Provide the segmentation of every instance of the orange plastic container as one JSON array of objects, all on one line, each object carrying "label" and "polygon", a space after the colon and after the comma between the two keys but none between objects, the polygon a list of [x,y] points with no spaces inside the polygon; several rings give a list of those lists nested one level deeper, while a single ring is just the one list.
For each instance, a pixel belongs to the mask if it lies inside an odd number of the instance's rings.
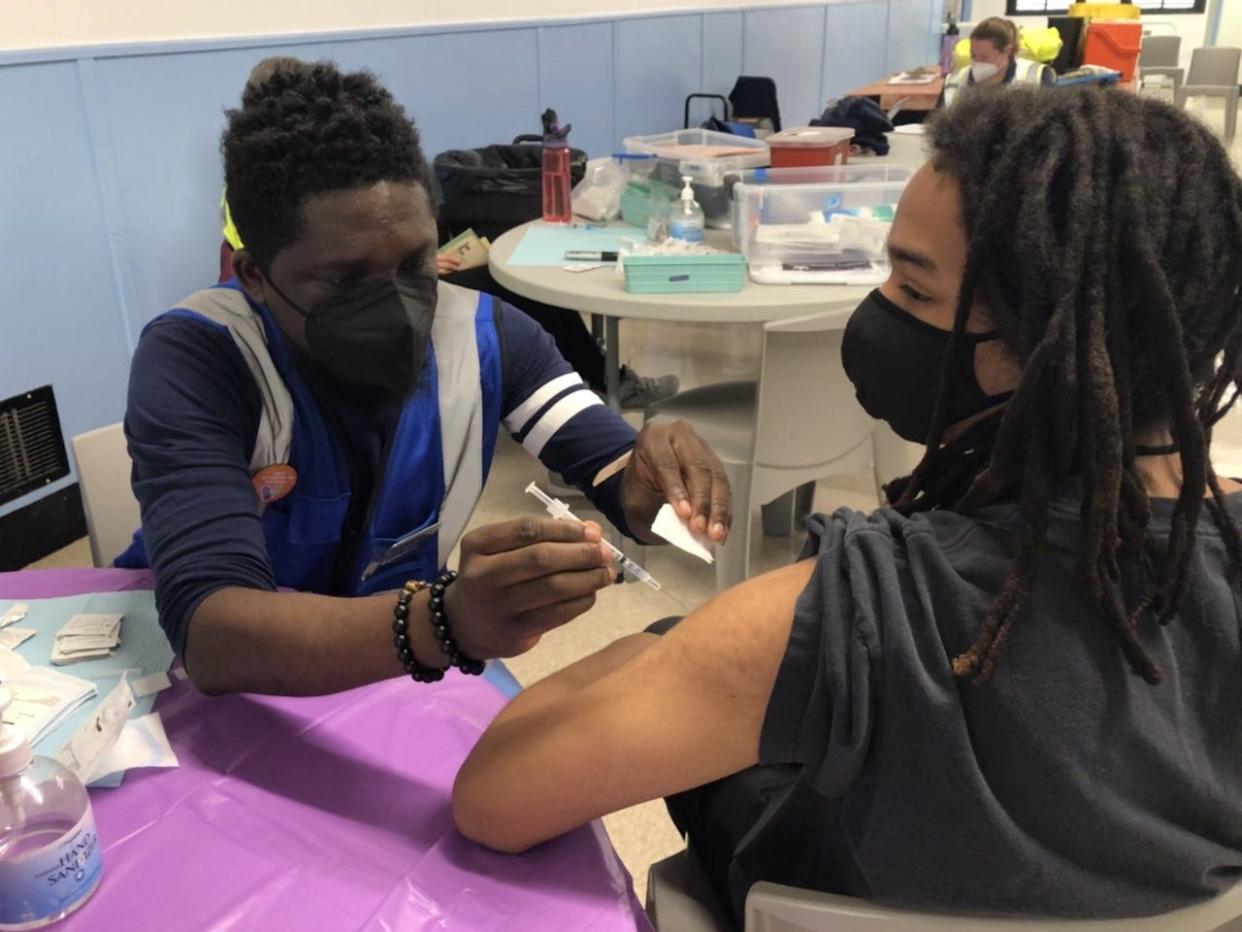
[{"label": "orange plastic container", "polygon": [[772,168],[788,168],[847,164],[854,130],[846,127],[800,127],[786,130],[768,137],[766,141],[769,147]]},{"label": "orange plastic container", "polygon": [[1121,82],[1129,82],[1133,80],[1142,42],[1142,25],[1138,22],[1101,21],[1091,20],[1088,25],[1083,54],[1083,63],[1107,67],[1121,72]]}]

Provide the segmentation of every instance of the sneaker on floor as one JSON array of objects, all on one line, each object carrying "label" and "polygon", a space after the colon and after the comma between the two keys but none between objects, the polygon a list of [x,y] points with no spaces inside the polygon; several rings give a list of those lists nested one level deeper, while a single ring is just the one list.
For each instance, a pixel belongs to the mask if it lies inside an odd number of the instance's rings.
[{"label": "sneaker on floor", "polygon": [[619,398],[622,409],[641,410],[676,394],[680,384],[678,377],[671,375],[655,377],[640,376],[631,368],[623,366],[620,373]]}]

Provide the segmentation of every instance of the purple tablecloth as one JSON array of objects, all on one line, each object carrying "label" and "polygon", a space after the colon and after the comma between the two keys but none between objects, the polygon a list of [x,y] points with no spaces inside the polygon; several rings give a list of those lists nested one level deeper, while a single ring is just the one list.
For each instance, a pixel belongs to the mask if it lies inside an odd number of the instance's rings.
[{"label": "purple tablecloth", "polygon": [[[182,766],[176,769],[132,772],[122,788],[91,790],[100,837],[104,840],[104,880],[92,899],[58,928],[85,930],[386,930],[591,930],[650,930],[625,871],[598,822],[519,857],[496,854],[466,841],[454,830],[448,799],[454,774],[478,735],[505,701],[493,687],[477,679],[453,676],[429,689],[399,679],[328,697],[293,699],[241,696],[206,698],[184,680],[161,695],[157,706]],[[32,598],[148,587],[149,574],[122,570],[57,570],[0,574],[0,598]]]}]

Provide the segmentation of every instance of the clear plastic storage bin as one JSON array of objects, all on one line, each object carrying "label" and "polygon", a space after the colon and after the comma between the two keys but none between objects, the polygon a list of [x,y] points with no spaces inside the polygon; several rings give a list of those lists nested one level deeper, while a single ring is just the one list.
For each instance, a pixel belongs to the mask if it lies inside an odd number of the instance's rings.
[{"label": "clear plastic storage bin", "polygon": [[650,179],[681,189],[681,176],[690,176],[696,200],[704,210],[706,222],[709,227],[727,229],[730,223],[731,215],[728,193],[725,187],[726,176],[769,164],[770,156],[768,145],[760,140],[697,128],[652,135],[627,137],[622,144],[626,152],[655,155],[658,161]]},{"label": "clear plastic storage bin", "polygon": [[752,280],[767,283],[825,283],[868,284],[881,282],[888,275],[886,240],[897,203],[912,173],[909,169],[887,164],[854,164],[839,166],[771,169],[744,172],[730,179],[734,247],[746,257]]}]

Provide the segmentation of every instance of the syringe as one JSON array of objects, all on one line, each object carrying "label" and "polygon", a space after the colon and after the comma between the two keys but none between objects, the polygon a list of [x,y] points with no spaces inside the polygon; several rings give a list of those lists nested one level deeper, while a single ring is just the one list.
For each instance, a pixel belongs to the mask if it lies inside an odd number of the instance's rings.
[{"label": "syringe", "polygon": [[[662,587],[646,570],[633,560],[625,556],[621,550],[606,539],[601,539],[604,546],[609,549],[623,570],[638,580],[646,584],[656,591],[662,591]],[[567,520],[583,523],[569,508],[564,502],[548,495],[532,481],[526,488],[526,492],[536,497],[545,507],[550,516],[556,519]]]}]

